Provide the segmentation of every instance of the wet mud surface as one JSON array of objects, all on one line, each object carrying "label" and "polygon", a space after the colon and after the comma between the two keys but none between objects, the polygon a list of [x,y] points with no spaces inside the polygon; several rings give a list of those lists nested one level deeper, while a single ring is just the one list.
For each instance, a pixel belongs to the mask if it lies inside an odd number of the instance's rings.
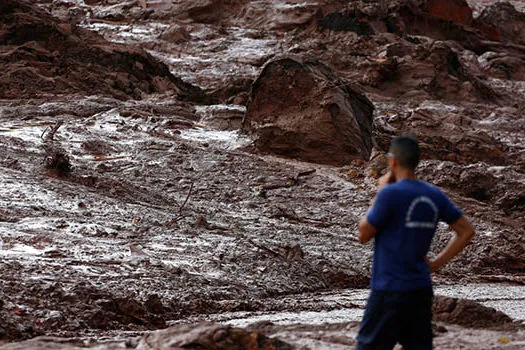
[{"label": "wet mud surface", "polygon": [[[493,19],[511,15],[514,27],[525,31],[525,22],[511,10],[484,12],[493,1],[470,1],[473,10],[459,17],[443,18],[443,8],[413,3],[406,9],[395,1],[386,9],[373,2],[364,7],[345,1],[289,2],[281,1],[148,1],[146,10],[136,1],[50,1],[30,2],[10,0],[1,4],[19,17],[3,17],[0,32],[0,59],[6,68],[0,89],[0,341],[6,349],[54,348],[153,349],[173,338],[180,347],[196,341],[208,349],[235,343],[250,348],[270,348],[275,339],[299,348],[351,348],[366,299],[372,248],[358,244],[355,235],[357,225],[375,191],[376,178],[385,170],[385,149],[391,136],[409,132],[421,139],[424,157],[419,176],[443,188],[475,224],[477,235],[465,252],[434,277],[437,295],[445,296],[436,303],[436,349],[518,349],[524,344],[525,264],[525,123],[522,115],[525,90],[519,67],[525,58],[519,35],[509,37],[507,27],[495,28]],[[264,110],[251,87],[269,60],[277,60],[285,54],[316,59],[330,68],[333,80],[312,69],[316,86],[295,85],[292,74],[275,84],[270,93],[286,98],[292,88],[296,103],[317,115],[334,116],[334,104],[348,115],[357,112],[341,91],[347,88],[366,96],[374,106],[367,132],[366,157],[344,158],[341,152],[331,156],[348,161],[342,167],[325,160],[312,163],[285,157],[274,149],[260,147],[260,134],[240,131],[247,112]],[[16,25],[38,23],[39,15],[54,34],[51,38],[21,37]],[[440,225],[432,249],[432,255],[444,247],[452,233]],[[312,143],[307,160],[326,158]],[[421,17],[439,24],[431,31],[419,22]],[[450,40],[458,33],[472,35],[469,42]],[[282,130],[295,125],[289,120],[282,120]],[[51,337],[17,343],[43,334]],[[504,36],[498,41],[488,26]],[[514,1],[517,10],[523,10],[523,3]],[[62,70],[53,70],[56,63],[63,63]],[[196,326],[203,321],[221,324]],[[82,80],[89,73],[91,84]],[[320,98],[319,107],[310,100]]]}]

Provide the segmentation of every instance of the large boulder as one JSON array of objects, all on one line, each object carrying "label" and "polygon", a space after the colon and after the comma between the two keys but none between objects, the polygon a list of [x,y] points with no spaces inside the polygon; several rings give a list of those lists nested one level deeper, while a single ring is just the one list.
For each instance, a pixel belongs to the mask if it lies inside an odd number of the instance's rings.
[{"label": "large boulder", "polygon": [[358,158],[368,159],[372,149],[372,121],[373,105],[365,96],[350,88],[348,83],[342,81],[325,65],[316,61],[303,60],[295,57],[283,57],[268,62],[253,84],[245,118],[242,127],[244,132],[254,135],[256,148],[264,153],[272,153],[307,161],[327,164],[342,165]]}]

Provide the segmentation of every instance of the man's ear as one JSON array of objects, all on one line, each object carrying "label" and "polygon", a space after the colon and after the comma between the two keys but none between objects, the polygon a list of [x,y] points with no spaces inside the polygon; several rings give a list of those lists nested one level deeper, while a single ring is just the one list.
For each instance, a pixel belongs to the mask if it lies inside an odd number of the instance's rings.
[{"label": "man's ear", "polygon": [[391,170],[395,170],[394,169],[397,165],[397,160],[393,156],[389,158],[389,166]]}]

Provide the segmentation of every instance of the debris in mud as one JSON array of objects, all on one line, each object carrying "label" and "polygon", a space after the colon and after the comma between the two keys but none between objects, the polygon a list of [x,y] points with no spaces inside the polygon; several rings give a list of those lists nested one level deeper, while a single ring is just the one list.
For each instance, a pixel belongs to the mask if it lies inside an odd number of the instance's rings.
[{"label": "debris in mud", "polygon": [[499,96],[484,80],[483,74],[471,68],[448,42],[436,41],[431,43],[425,43],[416,46],[408,43],[395,43],[387,48],[387,57],[397,60],[395,65],[385,58],[381,64],[377,64],[381,79],[376,82],[382,90],[393,91],[394,85],[397,89],[396,96],[404,95],[408,97],[412,94],[426,92],[427,96],[440,100],[482,101],[493,102],[498,101]]},{"label": "debris in mud", "polygon": [[[485,132],[473,127],[471,119],[454,111],[437,112],[431,108],[422,107],[409,112],[405,116],[397,115],[388,119],[388,127],[410,134],[418,138],[423,154],[425,158],[453,161],[462,164],[481,161],[498,165],[502,165],[507,163],[505,155],[506,147]],[[388,132],[383,125],[377,123],[379,130]],[[386,143],[384,147],[389,147]]]},{"label": "debris in mud", "polygon": [[79,92],[87,94],[97,93],[116,97],[120,99],[134,98],[139,99],[145,94],[172,92],[181,97],[196,100],[205,99],[200,89],[184,82],[170,73],[167,67],[139,48],[108,42],[96,34],[73,25],[61,23],[36,5],[26,0],[5,0],[0,3],[0,24],[3,28],[0,34],[0,61],[3,68],[0,74],[0,98],[10,98],[33,97],[44,94],[71,93]]},{"label": "debris in mud", "polygon": [[[21,288],[29,288],[31,294],[24,296],[17,301],[21,304],[15,304],[9,301],[12,297],[3,296],[7,301],[0,310],[0,320],[5,333],[0,336],[0,340],[20,340],[60,330],[74,331],[82,328],[101,329],[120,329],[127,327],[134,329],[158,329],[166,326],[163,316],[165,312],[158,307],[158,301],[150,298],[144,303],[136,300],[134,296],[130,295],[122,297],[111,295],[94,287],[88,283],[78,283],[70,289],[66,289],[60,284],[42,284],[33,282],[29,285],[23,286],[16,286],[9,282],[6,286],[10,293],[19,293]],[[45,305],[51,310],[39,310]]]},{"label": "debris in mud", "polygon": [[190,35],[185,27],[180,25],[172,25],[162,33],[159,37],[160,39],[168,41],[168,42],[178,44],[190,41],[191,39],[191,35]]},{"label": "debris in mud", "polygon": [[44,141],[45,161],[44,159],[45,168],[53,175],[58,177],[62,177],[68,175],[71,171],[72,166],[70,161],[70,157],[60,144],[53,139],[58,130],[62,125],[64,121],[59,121],[45,134]]},{"label": "debris in mud", "polygon": [[243,121],[243,130],[256,138],[255,145],[258,150],[308,161],[329,164],[343,165],[354,159],[368,159],[372,148],[372,117],[373,105],[366,97],[350,88],[348,83],[342,81],[326,66],[318,62],[288,57],[273,60],[266,64],[261,73],[253,85],[246,115]]},{"label": "debris in mud", "polygon": [[241,349],[254,350],[258,349],[262,350],[281,349],[285,350],[293,348],[291,346],[277,339],[272,339],[252,331],[248,331],[223,325],[206,324],[196,325],[182,325],[146,335],[139,342],[138,347],[145,349],[153,349],[161,347],[169,343],[171,347],[188,348],[190,347],[202,349],[232,349],[230,350]]},{"label": "debris in mud", "polygon": [[202,116],[201,122],[205,124],[208,127],[218,130],[239,130],[246,112],[245,106],[229,105],[213,105],[211,106],[201,106],[197,108],[197,113]]},{"label": "debris in mud", "polygon": [[353,11],[353,13],[348,13],[348,10],[343,12],[338,12],[329,14],[324,17],[318,21],[318,26],[323,30],[325,29],[339,31],[350,31],[355,32],[360,35],[370,35],[375,33],[369,22],[368,16],[358,11]]},{"label": "debris in mud", "polygon": [[460,165],[456,163],[447,161],[446,162],[431,161],[423,163],[419,171],[420,176],[427,181],[438,186],[449,189],[466,197],[485,202],[491,201],[496,207],[505,210],[507,214],[513,216],[513,211],[517,214],[521,210],[519,200],[522,196],[525,190],[525,185],[521,183],[515,171],[512,166],[502,168],[492,167],[485,163],[473,163],[469,165]]},{"label": "debris in mud", "polygon": [[217,349],[232,350],[290,350],[295,348],[277,338],[270,338],[254,330],[248,330],[222,325],[207,323],[202,323],[195,325],[178,325],[160,331],[152,332],[141,337],[130,338],[126,340],[118,340],[91,345],[72,339],[62,339],[54,337],[42,337],[15,344],[1,346],[6,350],[40,350],[44,348],[58,350],[78,350],[82,349],[105,350],[114,350],[126,348],[131,348],[143,350],[168,349],[192,349],[213,350]]},{"label": "debris in mud", "polygon": [[500,326],[512,323],[512,319],[505,314],[494,309],[481,305],[474,301],[458,299],[441,296],[437,296],[434,300],[433,309],[433,315],[435,320],[450,323],[457,324],[468,327],[477,328],[484,328]]},{"label": "debris in mud", "polygon": [[514,54],[506,52],[501,53],[489,51],[479,57],[480,67],[487,75],[500,79],[525,81],[525,55]]}]

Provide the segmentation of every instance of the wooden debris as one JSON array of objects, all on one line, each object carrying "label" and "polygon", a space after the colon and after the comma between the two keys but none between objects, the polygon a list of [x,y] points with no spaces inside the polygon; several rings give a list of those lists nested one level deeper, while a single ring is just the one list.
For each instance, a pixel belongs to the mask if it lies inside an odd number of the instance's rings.
[{"label": "wooden debris", "polygon": [[260,195],[265,195],[265,191],[277,189],[282,188],[287,188],[295,186],[299,184],[299,179],[302,177],[310,175],[316,172],[315,168],[310,170],[301,172],[300,172],[294,176],[288,178],[286,182],[280,183],[275,183],[265,184],[258,187],[260,193],[261,191]]},{"label": "wooden debris", "polygon": [[63,125],[64,121],[58,121],[46,134],[47,128],[41,136],[44,142],[44,148],[45,154],[44,165],[46,169],[50,171],[54,175],[60,177],[67,176],[70,172],[72,167],[70,161],[69,156],[59,143],[54,141],[54,137],[58,130],[62,125]]},{"label": "wooden debris", "polygon": [[182,213],[182,211],[187,203],[192,193],[194,185],[193,181],[190,186],[190,188],[187,195],[185,200],[182,204],[179,209],[179,213]]}]

